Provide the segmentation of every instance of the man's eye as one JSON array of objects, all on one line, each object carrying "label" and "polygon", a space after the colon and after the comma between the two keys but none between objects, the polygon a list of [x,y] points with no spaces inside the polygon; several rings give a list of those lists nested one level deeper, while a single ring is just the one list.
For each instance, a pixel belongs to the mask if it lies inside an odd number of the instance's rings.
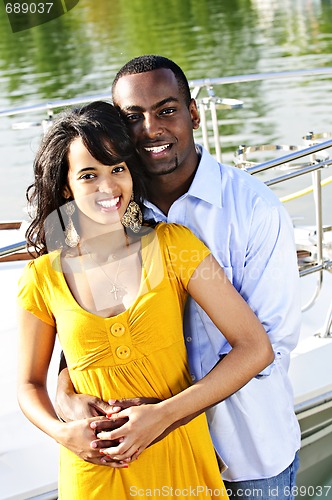
[{"label": "man's eye", "polygon": [[167,109],[163,109],[160,113],[162,115],[169,115],[175,113],[176,109],[174,108],[165,108]]},{"label": "man's eye", "polygon": [[140,117],[140,115],[138,114],[130,114],[125,116],[125,120],[129,122],[137,121]]}]

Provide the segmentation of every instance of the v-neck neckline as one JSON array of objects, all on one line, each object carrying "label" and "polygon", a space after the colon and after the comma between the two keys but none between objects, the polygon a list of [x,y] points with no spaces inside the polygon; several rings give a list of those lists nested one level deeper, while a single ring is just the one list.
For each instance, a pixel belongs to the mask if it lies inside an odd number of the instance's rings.
[{"label": "v-neck neckline", "polygon": [[55,260],[58,260],[59,266],[59,271],[61,275],[61,279],[63,286],[63,288],[68,296],[69,296],[72,303],[73,301],[77,308],[84,312],[84,313],[93,317],[98,318],[102,320],[113,320],[129,314],[131,309],[134,308],[138,301],[142,295],[142,290],[144,286],[147,276],[144,264],[145,260],[145,249],[143,244],[143,240],[144,236],[142,236],[140,244],[140,251],[139,249],[141,264],[141,271],[140,282],[137,294],[135,299],[125,310],[118,314],[110,316],[102,316],[93,312],[89,311],[79,304],[79,303],[74,296],[69,286],[64,273],[61,258],[61,252],[60,250]]}]

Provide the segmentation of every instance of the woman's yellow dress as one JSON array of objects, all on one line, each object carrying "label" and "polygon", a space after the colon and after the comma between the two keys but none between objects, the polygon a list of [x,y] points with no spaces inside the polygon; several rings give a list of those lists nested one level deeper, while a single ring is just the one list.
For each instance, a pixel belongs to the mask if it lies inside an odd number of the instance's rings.
[{"label": "woman's yellow dress", "polygon": [[[183,310],[187,295],[186,288],[193,271],[210,252],[188,229],[178,225],[161,223],[141,240],[142,273],[140,291],[134,303],[124,312],[114,317],[104,318],[90,313],[81,308],[72,296],[62,272],[59,252],[54,252],[29,262],[21,279],[19,297],[19,304],[48,324],[55,325],[67,362],[72,382],[77,392],[94,395],[104,400],[128,398],[142,396],[163,399],[169,398],[188,387],[191,383],[182,329]],[[65,448],[61,447],[59,482],[59,500],[88,500],[99,499],[120,500],[136,498],[214,498],[227,497],[219,471],[205,416],[201,415],[188,424],[178,428],[161,441],[149,447],[126,469],[117,469],[87,463]]]}]

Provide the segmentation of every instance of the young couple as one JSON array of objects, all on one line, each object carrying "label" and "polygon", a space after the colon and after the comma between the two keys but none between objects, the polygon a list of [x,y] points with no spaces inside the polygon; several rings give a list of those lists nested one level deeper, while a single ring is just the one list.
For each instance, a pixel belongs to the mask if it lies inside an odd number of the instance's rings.
[{"label": "young couple", "polygon": [[[238,169],[218,164],[208,153],[194,143],[193,130],[199,128],[199,115],[182,70],[172,62],[159,56],[142,56],[124,65],[113,82],[113,99],[125,122],[124,126],[116,109],[105,103],[95,103],[60,116],[44,139],[35,161],[35,181],[29,198],[37,213],[27,236],[41,257],[28,264],[21,281],[19,295],[21,330],[19,400],[24,412],[33,422],[62,445],[59,488],[61,499],[95,498],[103,493],[114,498],[130,498],[130,487],[154,490],[169,485],[187,497],[187,488],[206,486],[201,498],[225,495],[203,413],[206,409],[214,447],[228,467],[223,474],[230,497],[251,498],[260,487],[261,498],[268,498],[272,487],[278,486],[283,499],[295,479],[300,438],[287,371],[290,353],[298,340],[300,317],[296,258],[292,228],[285,210],[267,187]],[[57,412],[68,423],[60,422],[46,391],[46,375],[57,332],[69,367],[61,373]],[[142,202],[145,222],[141,225]]]}]

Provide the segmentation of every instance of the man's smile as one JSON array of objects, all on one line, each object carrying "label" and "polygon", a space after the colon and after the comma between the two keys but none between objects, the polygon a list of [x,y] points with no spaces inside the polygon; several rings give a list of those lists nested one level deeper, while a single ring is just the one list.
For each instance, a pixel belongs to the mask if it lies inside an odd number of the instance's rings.
[{"label": "man's smile", "polygon": [[148,152],[157,153],[163,152],[171,146],[170,144],[165,144],[165,145],[149,147],[144,147],[144,150]]}]

